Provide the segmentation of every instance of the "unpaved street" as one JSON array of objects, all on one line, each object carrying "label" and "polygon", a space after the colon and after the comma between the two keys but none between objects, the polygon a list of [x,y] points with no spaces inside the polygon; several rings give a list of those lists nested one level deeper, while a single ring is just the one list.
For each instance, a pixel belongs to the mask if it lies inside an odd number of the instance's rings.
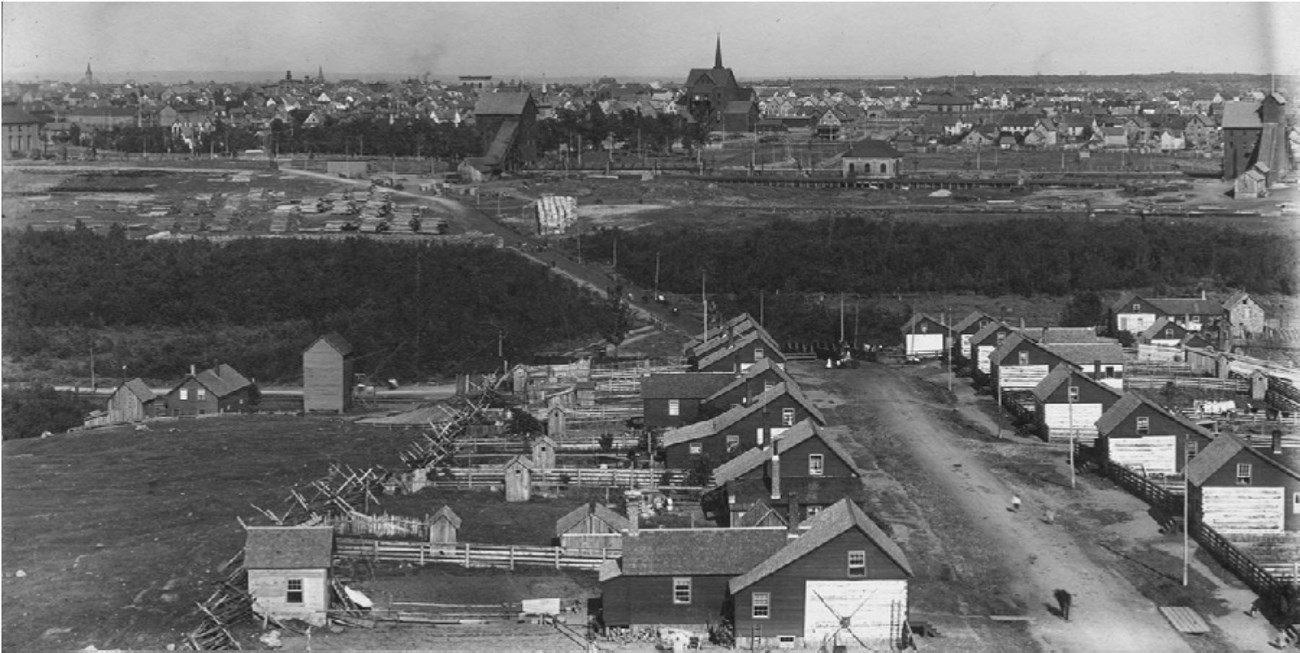
[{"label": "unpaved street", "polygon": [[[949,548],[978,547],[993,558],[1008,576],[999,591],[1008,593],[1001,602],[1021,614],[998,615],[1027,617],[1030,635],[1046,651],[1192,651],[1191,647],[1170,627],[1151,601],[1140,594],[1127,579],[1092,558],[1062,525],[1045,523],[1038,493],[996,475],[942,413],[953,411],[922,394],[906,371],[870,363],[859,369],[837,371],[825,385],[827,391],[873,415],[884,436],[904,441],[914,473],[923,476],[942,500],[950,503],[925,516],[931,527],[943,541],[942,509],[956,509],[971,528],[969,541],[948,544]],[[1064,588],[1076,596],[1069,623],[1052,613],[1053,592]],[[1011,496],[1019,494],[1025,505],[1018,513],[1010,510]]]}]

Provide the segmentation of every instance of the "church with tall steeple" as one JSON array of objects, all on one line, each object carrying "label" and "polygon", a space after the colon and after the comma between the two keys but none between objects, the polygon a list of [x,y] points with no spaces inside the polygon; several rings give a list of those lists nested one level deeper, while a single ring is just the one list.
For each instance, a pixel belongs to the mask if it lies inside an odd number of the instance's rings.
[{"label": "church with tall steeple", "polygon": [[94,77],[91,67],[90,63],[88,61],[86,70],[85,75],[81,81],[81,84],[89,86],[96,84]]},{"label": "church with tall steeple", "polygon": [[753,89],[739,86],[731,69],[723,66],[720,35],[716,44],[714,65],[711,69],[697,68],[690,70],[685,86],[685,93],[679,101],[692,120],[711,126],[719,123],[730,102],[748,102],[753,100]]}]

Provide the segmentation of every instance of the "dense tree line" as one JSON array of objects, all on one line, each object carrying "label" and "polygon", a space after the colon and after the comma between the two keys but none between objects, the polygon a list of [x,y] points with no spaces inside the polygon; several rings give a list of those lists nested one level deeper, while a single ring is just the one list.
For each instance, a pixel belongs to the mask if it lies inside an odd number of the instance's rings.
[{"label": "dense tree line", "polygon": [[77,397],[71,393],[59,392],[50,386],[39,385],[28,387],[14,387],[6,386],[3,390],[0,430],[5,440],[36,437],[47,431],[60,434],[70,428],[81,425],[86,414],[101,406],[86,399]]},{"label": "dense tree line", "polygon": [[653,284],[659,254],[659,287],[673,292],[697,293],[706,272],[710,292],[731,294],[757,291],[881,293],[906,292],[970,292],[982,294],[1061,295],[1153,286],[1182,290],[1200,285],[1241,288],[1250,292],[1294,294],[1297,255],[1290,239],[1204,225],[1163,223],[1136,219],[1115,222],[1075,219],[992,221],[950,227],[884,218],[880,220],[833,218],[809,222],[779,220],[745,231],[711,231],[692,227],[659,232],[606,230],[582,238],[583,256],[595,260],[610,260],[617,238],[619,271],[640,284]]},{"label": "dense tree line", "polygon": [[301,351],[320,334],[338,330],[361,352],[357,371],[406,379],[501,366],[498,347],[506,360],[515,361],[560,342],[589,341],[618,330],[622,310],[519,257],[489,248],[401,244],[357,237],[341,241],[244,239],[222,244],[201,240],[155,243],[126,239],[118,229],[104,237],[81,228],[71,232],[7,231],[3,239],[3,343],[7,356],[22,360],[85,358],[94,347],[103,369],[113,374],[125,364],[131,376],[172,379],[193,364],[229,363],[262,381],[300,379]]},{"label": "dense tree line", "polygon": [[560,109],[554,120],[538,121],[538,149],[543,152],[556,152],[562,144],[577,150],[580,142],[583,149],[599,148],[599,144],[609,137],[627,144],[628,150],[640,148],[650,153],[666,153],[674,141],[680,140],[688,147],[701,142],[705,134],[698,125],[689,123],[684,117],[675,114],[643,115],[629,108],[615,114],[606,114],[595,101],[582,110]]}]

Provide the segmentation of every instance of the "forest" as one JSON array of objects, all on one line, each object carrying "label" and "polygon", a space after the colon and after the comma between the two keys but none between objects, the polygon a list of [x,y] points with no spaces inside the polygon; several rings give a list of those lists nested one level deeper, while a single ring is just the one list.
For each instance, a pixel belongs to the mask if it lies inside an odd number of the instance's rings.
[{"label": "forest", "polygon": [[160,243],[128,239],[119,228],[104,236],[82,228],[70,231],[5,231],[3,239],[3,344],[7,359],[37,370],[55,369],[57,361],[87,361],[94,352],[101,375],[173,380],[194,365],[224,362],[263,382],[296,382],[300,377],[301,351],[321,334],[337,330],[359,351],[358,372],[418,381],[457,372],[489,370],[565,343],[583,344],[618,336],[628,323],[623,306],[610,303],[517,256],[490,248],[383,243],[369,239],[276,241],[248,238],[220,244],[202,240]]},{"label": "forest", "polygon": [[805,223],[782,219],[744,231],[713,231],[698,227],[654,232],[607,229],[581,238],[584,258],[611,262],[616,245],[619,271],[640,285],[653,286],[658,268],[658,288],[677,293],[698,293],[705,278],[710,293],[799,292],[845,292],[863,295],[926,292],[1065,296],[1075,293],[1154,287],[1159,292],[1194,292],[1198,289],[1239,288],[1254,293],[1295,294],[1296,249],[1291,239],[1194,224],[1167,224],[1135,218],[1117,222],[1072,219],[991,221],[952,226],[900,221],[883,214],[879,220],[829,218]]}]

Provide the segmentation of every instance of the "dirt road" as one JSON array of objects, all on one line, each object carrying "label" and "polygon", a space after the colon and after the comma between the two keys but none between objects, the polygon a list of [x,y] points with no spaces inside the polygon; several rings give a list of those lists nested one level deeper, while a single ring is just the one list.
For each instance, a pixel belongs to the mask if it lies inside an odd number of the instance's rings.
[{"label": "dirt road", "polygon": [[[875,413],[887,434],[905,441],[913,463],[973,525],[977,538],[963,544],[970,547],[983,547],[998,557],[1009,572],[1007,603],[1023,606],[1023,617],[1030,618],[1030,633],[1045,651],[1148,651],[1171,652],[1192,650],[1159,614],[1154,605],[1121,576],[1091,558],[1069,533],[1058,525],[1045,523],[1035,490],[1017,485],[995,474],[940,413],[950,410],[936,405],[896,369],[869,363],[838,378],[852,401]],[[1069,623],[1053,614],[1053,592],[1064,588],[1075,596]],[[1025,505],[1017,512],[1010,510],[1011,496],[1020,496]],[[942,523],[931,523],[933,529],[945,528]]]}]

